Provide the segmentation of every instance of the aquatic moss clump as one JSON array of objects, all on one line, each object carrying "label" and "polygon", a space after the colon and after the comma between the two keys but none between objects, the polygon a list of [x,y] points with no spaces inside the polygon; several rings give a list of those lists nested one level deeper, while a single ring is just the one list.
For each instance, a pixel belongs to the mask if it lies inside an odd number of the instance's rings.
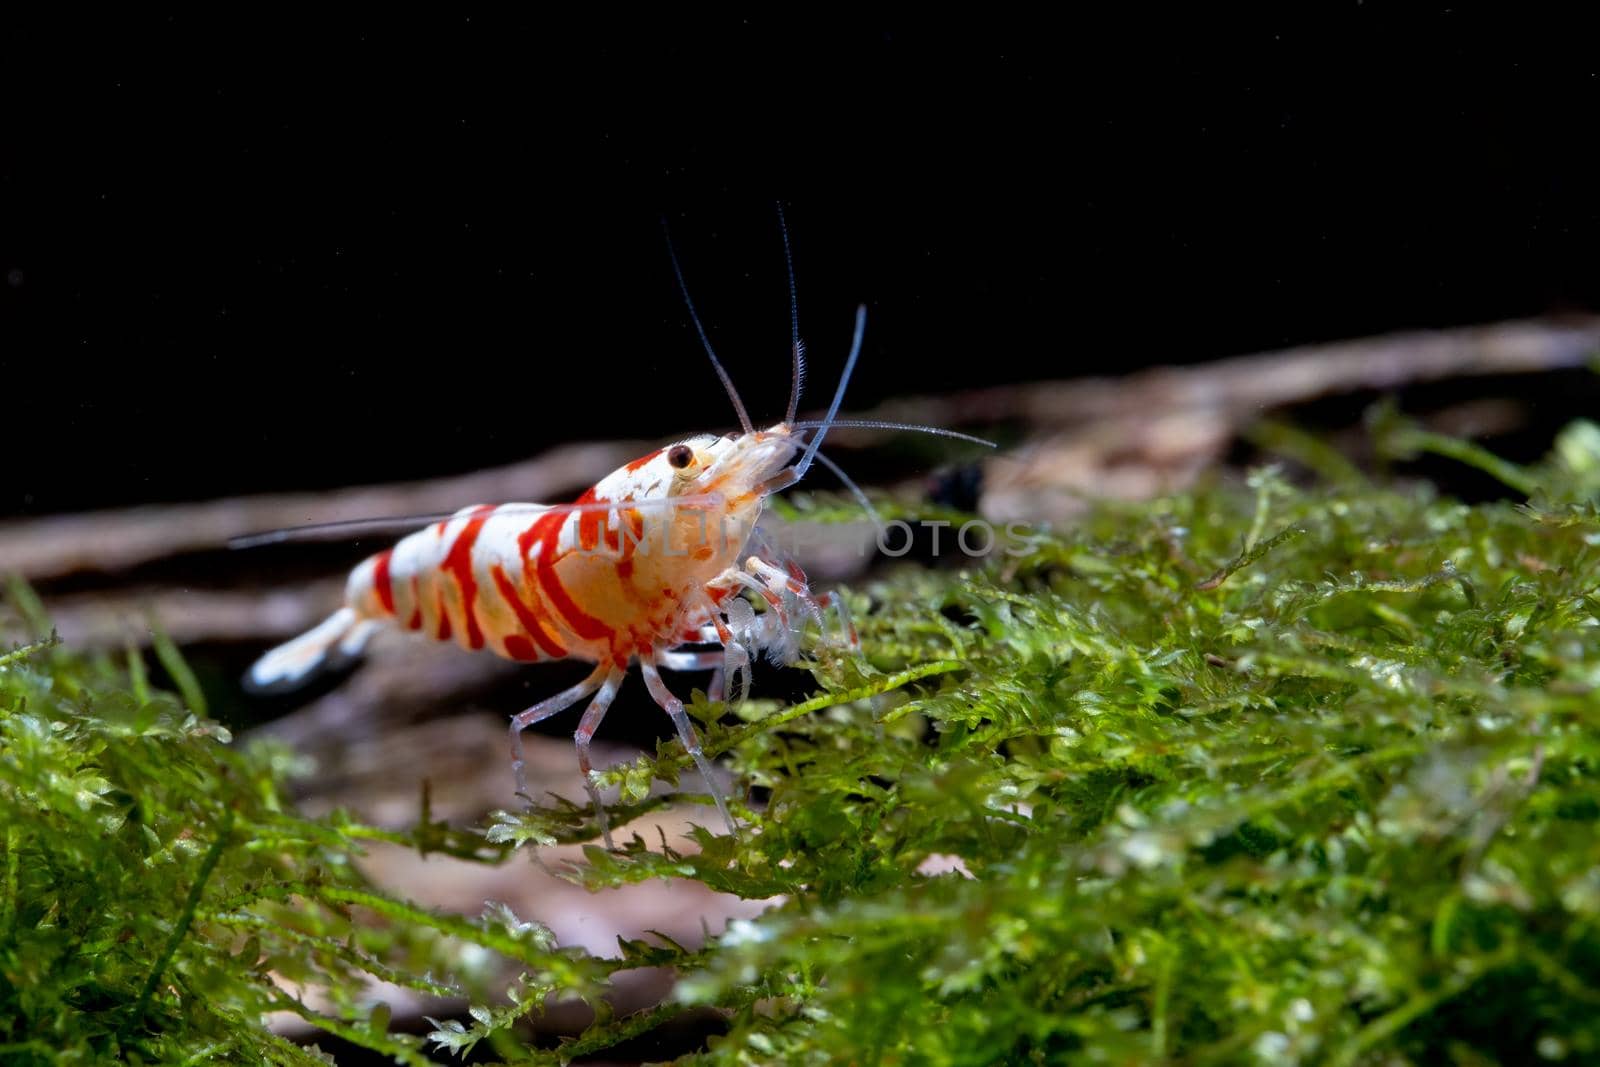
[{"label": "aquatic moss clump", "polygon": [[[280,748],[233,749],[223,728],[204,718],[204,699],[174,647],[160,640],[160,657],[185,697],[153,690],[137,656],[120,664],[63,650],[52,636],[0,653],[0,1061],[6,1064],[215,1063],[300,1065],[327,1062],[319,1051],[287,1041],[263,1024],[272,1011],[399,1063],[427,1064],[422,1037],[389,1032],[390,1011],[376,983],[390,983],[428,997],[482,997],[499,964],[516,964],[577,996],[597,993],[609,965],[561,952],[545,929],[492,904],[476,920],[434,914],[373,890],[351,865],[366,840],[390,838],[470,858],[498,859],[501,851],[427,821],[414,834],[388,835],[340,816],[312,822],[285,808],[279,788],[294,759]],[[46,632],[39,603],[20,585],[12,596]]]},{"label": "aquatic moss clump", "polygon": [[[1523,469],[1392,421],[1378,429],[1389,453],[1444,452],[1493,472],[1529,501],[1465,506],[1421,486],[1367,482],[1321,453],[1301,455],[1329,477],[1309,490],[1263,468],[1247,484],[1098,509],[1072,530],[1038,531],[1019,547],[963,568],[908,566],[850,592],[865,656],[814,646],[818,696],[792,707],[751,700],[737,715],[697,698],[707,746],[747,785],[738,840],[701,831],[691,843],[634,838],[614,853],[593,847],[567,877],[594,888],[658,878],[689,879],[774,906],[693,950],[666,941],[626,942],[607,960],[556,947],[542,928],[493,914],[474,922],[431,916],[362,885],[348,858],[370,832],[342,818],[314,824],[282,810],[273,784],[286,756],[236,754],[177,700],[55,649],[16,653],[0,670],[0,796],[5,827],[0,919],[0,1049],[41,1062],[110,1053],[164,1063],[189,1057],[292,1062],[297,1050],[253,1025],[258,1013],[291,1000],[266,971],[334,990],[327,1009],[287,1006],[351,1040],[416,1060],[419,1046],[361,999],[366,975],[465,992],[480,1006],[433,1029],[433,1054],[550,1063],[604,1050],[709,1006],[726,1022],[695,1057],[718,1063],[1375,1063],[1590,1062],[1600,1049],[1600,429],[1569,427],[1547,463]],[[594,838],[588,810],[561,806],[498,815],[482,833],[423,824],[410,841],[498,863],[547,841]],[[671,741],[654,754],[602,774],[620,793],[613,822],[661,802],[646,789],[691,767]],[[671,1000],[642,1014],[615,1019],[603,1007],[607,977],[631,967],[671,967],[680,977]],[[551,995],[580,996],[598,1007],[595,1026],[561,1047],[535,1047],[518,1023]],[[508,999],[484,994],[462,968],[462,939],[493,947],[525,972]]]}]

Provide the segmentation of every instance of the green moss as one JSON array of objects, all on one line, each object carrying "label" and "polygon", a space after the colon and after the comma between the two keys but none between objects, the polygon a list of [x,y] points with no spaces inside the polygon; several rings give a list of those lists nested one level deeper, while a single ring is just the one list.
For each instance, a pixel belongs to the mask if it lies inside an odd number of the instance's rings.
[{"label": "green moss", "polygon": [[[559,952],[543,929],[493,907],[476,921],[432,914],[371,892],[351,866],[365,839],[396,836],[420,847],[494,861],[501,853],[475,837],[426,823],[413,835],[384,835],[337,816],[313,823],[285,809],[278,790],[293,757],[279,749],[234,750],[224,729],[197,716],[173,696],[151,692],[136,658],[130,670],[63,651],[52,638],[14,649],[0,658],[0,1063],[315,1063],[323,1058],[270,1034],[260,1023],[265,1011],[291,1011],[332,1034],[408,1063],[428,1063],[420,1038],[387,1033],[388,1008],[369,999],[370,982],[387,980],[431,995],[482,995],[491,972],[483,954],[462,951],[470,943],[558,979],[563,988],[596,987],[610,965]],[[326,996],[328,1005],[313,1008],[270,975]],[[185,677],[175,651],[168,645],[160,654],[174,677]],[[36,620],[39,605],[24,588],[12,594]]]},{"label": "green moss", "polygon": [[[1243,490],[1216,488],[1139,505],[1104,505],[1076,526],[962,571],[908,567],[851,593],[865,659],[817,648],[818,697],[790,708],[752,701],[735,724],[699,699],[707,746],[766,797],[737,841],[702,832],[693,851],[636,839],[614,854],[593,847],[569,877],[595,888],[665,876],[781,903],[694,953],[670,943],[624,943],[611,961],[555,948],[544,930],[496,913],[472,922],[428,915],[361,886],[348,857],[372,833],[339,818],[316,824],[284,812],[275,797],[285,753],[236,754],[169,696],[133,697],[143,682],[53,648],[17,656],[0,668],[5,879],[0,907],[0,1046],[40,1062],[122,1055],[171,1062],[216,1048],[245,1063],[301,1055],[248,1023],[286,998],[264,979],[266,969],[331,986],[338,1000],[324,1027],[403,1057],[418,1055],[359,999],[361,975],[471,988],[457,945],[473,941],[520,963],[527,973],[510,1002],[481,995],[471,1023],[440,1024],[433,1045],[461,1052],[485,1042],[507,1061],[546,1061],[602,1050],[703,1004],[724,1010],[730,1027],[703,1055],[716,1062],[1467,1062],[1600,1057],[1600,511],[1600,430],[1583,423],[1564,432],[1546,464],[1515,468],[1466,445],[1420,433],[1389,413],[1374,428],[1390,456],[1433,450],[1469,462],[1531,496],[1529,504],[1460,505],[1423,488],[1365,484],[1341,467],[1336,488],[1304,492],[1264,469]],[[600,1003],[610,973],[638,966],[670,966],[682,976],[673,1002],[634,1018],[601,1018],[576,1044],[538,1052],[516,1037],[512,1022],[558,991]],[[493,861],[516,844],[592,838],[590,813],[573,806],[498,816],[483,836],[424,823],[412,841]],[[653,777],[675,781],[689,761],[676,743],[604,775],[637,811]],[[929,857],[960,857],[960,870],[921,874]],[[1305,439],[1277,431],[1260,439],[1304,451]]]}]

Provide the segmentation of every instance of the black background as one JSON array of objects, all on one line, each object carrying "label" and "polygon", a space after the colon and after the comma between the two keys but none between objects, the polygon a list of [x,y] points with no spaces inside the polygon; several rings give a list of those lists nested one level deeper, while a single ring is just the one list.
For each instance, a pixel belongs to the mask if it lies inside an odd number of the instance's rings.
[{"label": "black background", "polygon": [[787,387],[787,295],[774,201],[787,203],[818,408],[842,362],[855,303],[869,304],[868,341],[850,402],[862,408],[890,395],[1125,369],[1377,332],[1600,307],[1594,264],[1600,227],[1592,149],[1599,64],[1587,33],[1557,17],[1347,5],[1218,21],[1141,9],[1123,21],[992,19],[974,9],[939,20],[781,14],[708,21],[622,14],[580,26],[475,13],[349,18],[276,11],[253,22],[159,13],[72,25],[7,22],[0,40],[5,136],[0,148],[0,441],[0,515],[434,475],[508,461],[575,438],[666,435],[729,425],[732,413],[695,342],[670,273],[659,221],[665,214],[711,334],[758,418],[779,415]]}]

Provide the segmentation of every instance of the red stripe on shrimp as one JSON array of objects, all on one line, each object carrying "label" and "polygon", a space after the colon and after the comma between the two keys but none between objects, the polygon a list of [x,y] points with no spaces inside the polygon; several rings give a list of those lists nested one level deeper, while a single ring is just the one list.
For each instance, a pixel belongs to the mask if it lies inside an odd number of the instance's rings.
[{"label": "red stripe on shrimp", "polygon": [[435,636],[437,640],[444,641],[449,640],[452,635],[452,625],[445,597],[441,589],[438,598],[438,609],[439,617]]},{"label": "red stripe on shrimp", "polygon": [[[619,509],[615,512],[598,509],[578,512],[577,542],[584,552],[594,552],[603,542],[607,550],[614,554],[631,555],[634,547],[643,536],[643,524],[635,509]],[[634,545],[627,545],[611,522],[612,515],[619,515],[622,521],[628,524]],[[607,503],[596,496],[592,488],[583,493],[574,503],[581,504]]]},{"label": "red stripe on shrimp", "polygon": [[381,606],[385,612],[391,616],[395,614],[395,606],[393,590],[391,584],[390,566],[392,553],[392,549],[381,553],[376,557],[372,578],[373,586]]},{"label": "red stripe on shrimp", "polygon": [[534,662],[540,659],[539,653],[531,641],[521,635],[512,634],[504,638],[503,644],[507,655],[514,660],[525,662]]},{"label": "red stripe on shrimp", "polygon": [[[595,550],[600,540],[602,527],[605,522],[605,512],[598,510],[578,512],[578,542],[583,551],[590,552]],[[578,497],[574,504],[584,505],[596,503],[598,499],[592,487]],[[524,557],[528,553],[524,550]]]},{"label": "red stripe on shrimp", "polygon": [[[614,633],[608,625],[584,612],[566,591],[554,569],[559,531],[570,512],[556,511],[542,516],[519,537],[519,546],[526,562],[534,566],[535,586],[553,606],[572,632],[584,640],[596,640],[608,638]],[[537,543],[539,549],[536,556],[529,555]]]},{"label": "red stripe on shrimp", "polygon": [[657,450],[635,460],[627,464],[625,469],[629,472],[636,472],[647,465],[663,452],[662,448]]},{"label": "red stripe on shrimp", "polygon": [[629,560],[635,554],[645,535],[643,515],[636,509],[630,508],[622,512],[621,518],[627,529],[627,534],[616,547],[620,557],[625,560]]},{"label": "red stripe on shrimp", "polygon": [[[546,628],[547,619],[542,617],[543,613],[525,603],[515,585],[499,565],[493,565],[491,572],[500,595],[512,609],[522,627],[548,656],[558,659],[566,656],[566,650],[551,638]],[[517,648],[525,648],[528,653],[533,651],[525,639],[514,634],[504,638],[505,649],[516,659],[538,659],[537,654],[529,655],[518,654]]]},{"label": "red stripe on shrimp", "polygon": [[600,620],[584,612],[566,591],[554,569],[554,546],[552,542],[547,544],[538,559],[537,570],[539,587],[571,629],[580,637],[589,640],[608,638],[613,634],[613,629]]},{"label": "red stripe on shrimp", "polygon": [[[472,568],[471,552],[489,513],[495,510],[494,505],[483,505],[473,509],[472,516],[454,542],[439,569],[454,578],[460,593],[463,607],[465,630],[470,648],[475,650],[483,648],[484,638],[476,616],[475,605],[477,586]],[[447,631],[439,636],[441,640],[449,637]],[[441,629],[449,626],[447,621],[441,624]]]},{"label": "red stripe on shrimp", "polygon": [[[518,547],[526,568],[532,566],[532,556],[536,544],[547,535],[556,535],[559,531],[560,522],[564,517],[564,513],[557,512],[543,514],[526,528],[518,537]],[[592,489],[583,494],[592,499]],[[578,502],[585,502],[582,496]]]}]

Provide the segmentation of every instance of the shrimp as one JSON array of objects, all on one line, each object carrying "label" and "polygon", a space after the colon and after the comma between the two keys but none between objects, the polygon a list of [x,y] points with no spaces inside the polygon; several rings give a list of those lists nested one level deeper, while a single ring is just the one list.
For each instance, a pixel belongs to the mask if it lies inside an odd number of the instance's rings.
[{"label": "shrimp", "polygon": [[[980,440],[937,428],[840,421],[836,415],[862,347],[866,307],[857,308],[851,348],[825,419],[805,422],[796,418],[805,367],[797,315],[792,316],[793,379],[785,419],[757,430],[700,323],[674,252],[672,263],[695,327],[739,417],[739,432],[692,436],[640,457],[602,479],[569,505],[502,504],[464,508],[356,565],[347,582],[344,604],[320,625],[261,656],[246,676],[250,688],[269,691],[292,687],[328,664],[355,657],[379,628],[396,627],[521,662],[573,659],[596,664],[586,679],[512,716],[509,733],[517,795],[527,797],[522,732],[588,699],[574,736],[580,770],[605,846],[615,847],[590,758],[590,743],[632,664],[638,663],[647,691],[672,721],[730,833],[738,828],[681,700],[668,689],[659,672],[712,669],[715,699],[726,697],[723,682],[741,699],[753,652],[768,652],[787,662],[795,656],[794,616],[801,611],[820,623],[828,607],[836,607],[848,642],[856,642],[841,598],[812,591],[800,566],[769,547],[756,530],[767,497],[798,482],[818,458],[825,434],[834,425],[878,425]],[[771,609],[758,615],[741,594],[748,589]],[[685,644],[721,646],[709,651],[684,649]]]}]

